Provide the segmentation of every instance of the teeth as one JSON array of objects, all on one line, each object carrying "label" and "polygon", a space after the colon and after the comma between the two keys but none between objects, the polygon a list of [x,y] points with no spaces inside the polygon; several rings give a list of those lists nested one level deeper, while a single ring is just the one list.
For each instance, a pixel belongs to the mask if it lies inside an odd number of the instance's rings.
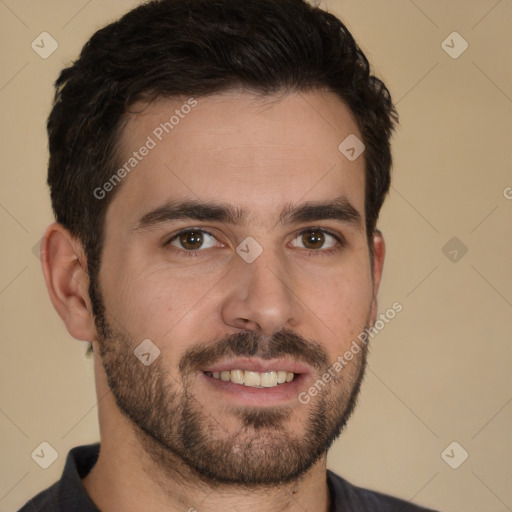
[{"label": "teeth", "polygon": [[214,378],[222,380],[226,382],[230,381],[237,384],[242,384],[249,387],[256,387],[260,388],[265,387],[273,387],[286,382],[291,382],[295,376],[293,372],[279,371],[270,371],[261,373],[252,371],[236,369],[236,370],[217,372],[206,372],[206,374]]},{"label": "teeth", "polygon": [[246,371],[244,373],[243,381],[244,380],[243,384],[247,386],[260,386],[261,378],[261,374],[257,373],[259,372]]},{"label": "teeth", "polygon": [[[270,372],[266,372],[262,373],[261,378],[261,383],[260,381],[261,386],[266,387],[273,387],[277,385],[277,376],[276,372],[272,371],[268,371]],[[293,378],[293,373],[292,376]]]},{"label": "teeth", "polygon": [[231,382],[239,384],[244,384],[244,372],[241,370],[232,370],[230,373],[230,378]]}]

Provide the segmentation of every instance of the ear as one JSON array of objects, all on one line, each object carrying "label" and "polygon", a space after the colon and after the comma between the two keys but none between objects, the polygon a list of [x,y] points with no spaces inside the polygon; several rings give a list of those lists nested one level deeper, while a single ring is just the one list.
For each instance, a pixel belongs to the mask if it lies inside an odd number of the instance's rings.
[{"label": "ear", "polygon": [[375,230],[373,237],[373,243],[371,249],[373,252],[373,265],[372,269],[373,285],[373,295],[371,307],[371,326],[375,323],[377,316],[377,312],[378,308],[377,299],[378,292],[382,276],[385,254],[385,243],[383,235],[379,230]]},{"label": "ear", "polygon": [[46,230],[41,243],[41,261],[44,277],[51,302],[59,315],[64,322],[68,331],[74,338],[85,341],[91,341],[96,339],[96,332],[90,299],[88,294],[89,282],[85,254],[81,243],[75,238],[61,224],[53,223]]}]

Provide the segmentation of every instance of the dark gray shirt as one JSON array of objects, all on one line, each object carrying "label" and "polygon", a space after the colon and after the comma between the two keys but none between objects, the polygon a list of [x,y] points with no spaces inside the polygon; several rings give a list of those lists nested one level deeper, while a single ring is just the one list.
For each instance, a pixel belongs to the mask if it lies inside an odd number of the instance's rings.
[{"label": "dark gray shirt", "polygon": [[[75,447],[68,454],[61,479],[50,487],[40,493],[24,505],[18,512],[100,512],[88,495],[82,483],[82,479],[87,475],[97,461],[100,445],[97,444]],[[331,471],[327,470],[327,481],[329,488],[331,500],[331,512],[435,512],[390,496],[354,486]]]}]

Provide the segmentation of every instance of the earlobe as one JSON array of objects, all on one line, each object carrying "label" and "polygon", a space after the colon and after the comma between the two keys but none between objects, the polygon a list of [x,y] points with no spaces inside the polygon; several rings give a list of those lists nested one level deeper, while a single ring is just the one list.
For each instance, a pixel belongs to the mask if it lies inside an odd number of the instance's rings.
[{"label": "earlobe", "polygon": [[58,314],[64,322],[69,333],[76,339],[87,341],[92,341],[96,336],[90,300],[88,292],[89,282],[87,271],[85,255],[81,243],[68,232],[61,224],[53,223],[46,230],[41,245],[41,259],[42,269],[50,299]]},{"label": "earlobe", "polygon": [[384,238],[380,230],[375,230],[373,238],[373,252],[374,256],[373,261],[374,291],[374,295],[376,295],[381,281],[382,275],[385,256],[385,243]]},{"label": "earlobe", "polygon": [[380,284],[382,277],[385,254],[385,243],[383,235],[379,230],[375,230],[373,237],[373,246],[371,249],[373,252],[373,265],[372,269],[373,283],[373,293],[371,313],[372,326],[377,317],[377,311],[378,307],[377,302],[377,297]]}]

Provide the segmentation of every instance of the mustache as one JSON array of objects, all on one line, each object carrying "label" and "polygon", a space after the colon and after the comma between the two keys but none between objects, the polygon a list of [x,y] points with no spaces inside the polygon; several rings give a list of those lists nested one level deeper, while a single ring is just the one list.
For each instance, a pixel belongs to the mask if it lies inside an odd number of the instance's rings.
[{"label": "mustache", "polygon": [[216,363],[223,359],[233,357],[258,357],[265,360],[280,358],[286,356],[310,366],[321,372],[328,367],[328,356],[324,348],[313,340],[308,340],[288,329],[284,329],[271,336],[264,336],[254,331],[234,333],[209,344],[198,344],[191,347],[184,353],[180,360],[179,367],[181,372],[198,371],[208,365]]}]

